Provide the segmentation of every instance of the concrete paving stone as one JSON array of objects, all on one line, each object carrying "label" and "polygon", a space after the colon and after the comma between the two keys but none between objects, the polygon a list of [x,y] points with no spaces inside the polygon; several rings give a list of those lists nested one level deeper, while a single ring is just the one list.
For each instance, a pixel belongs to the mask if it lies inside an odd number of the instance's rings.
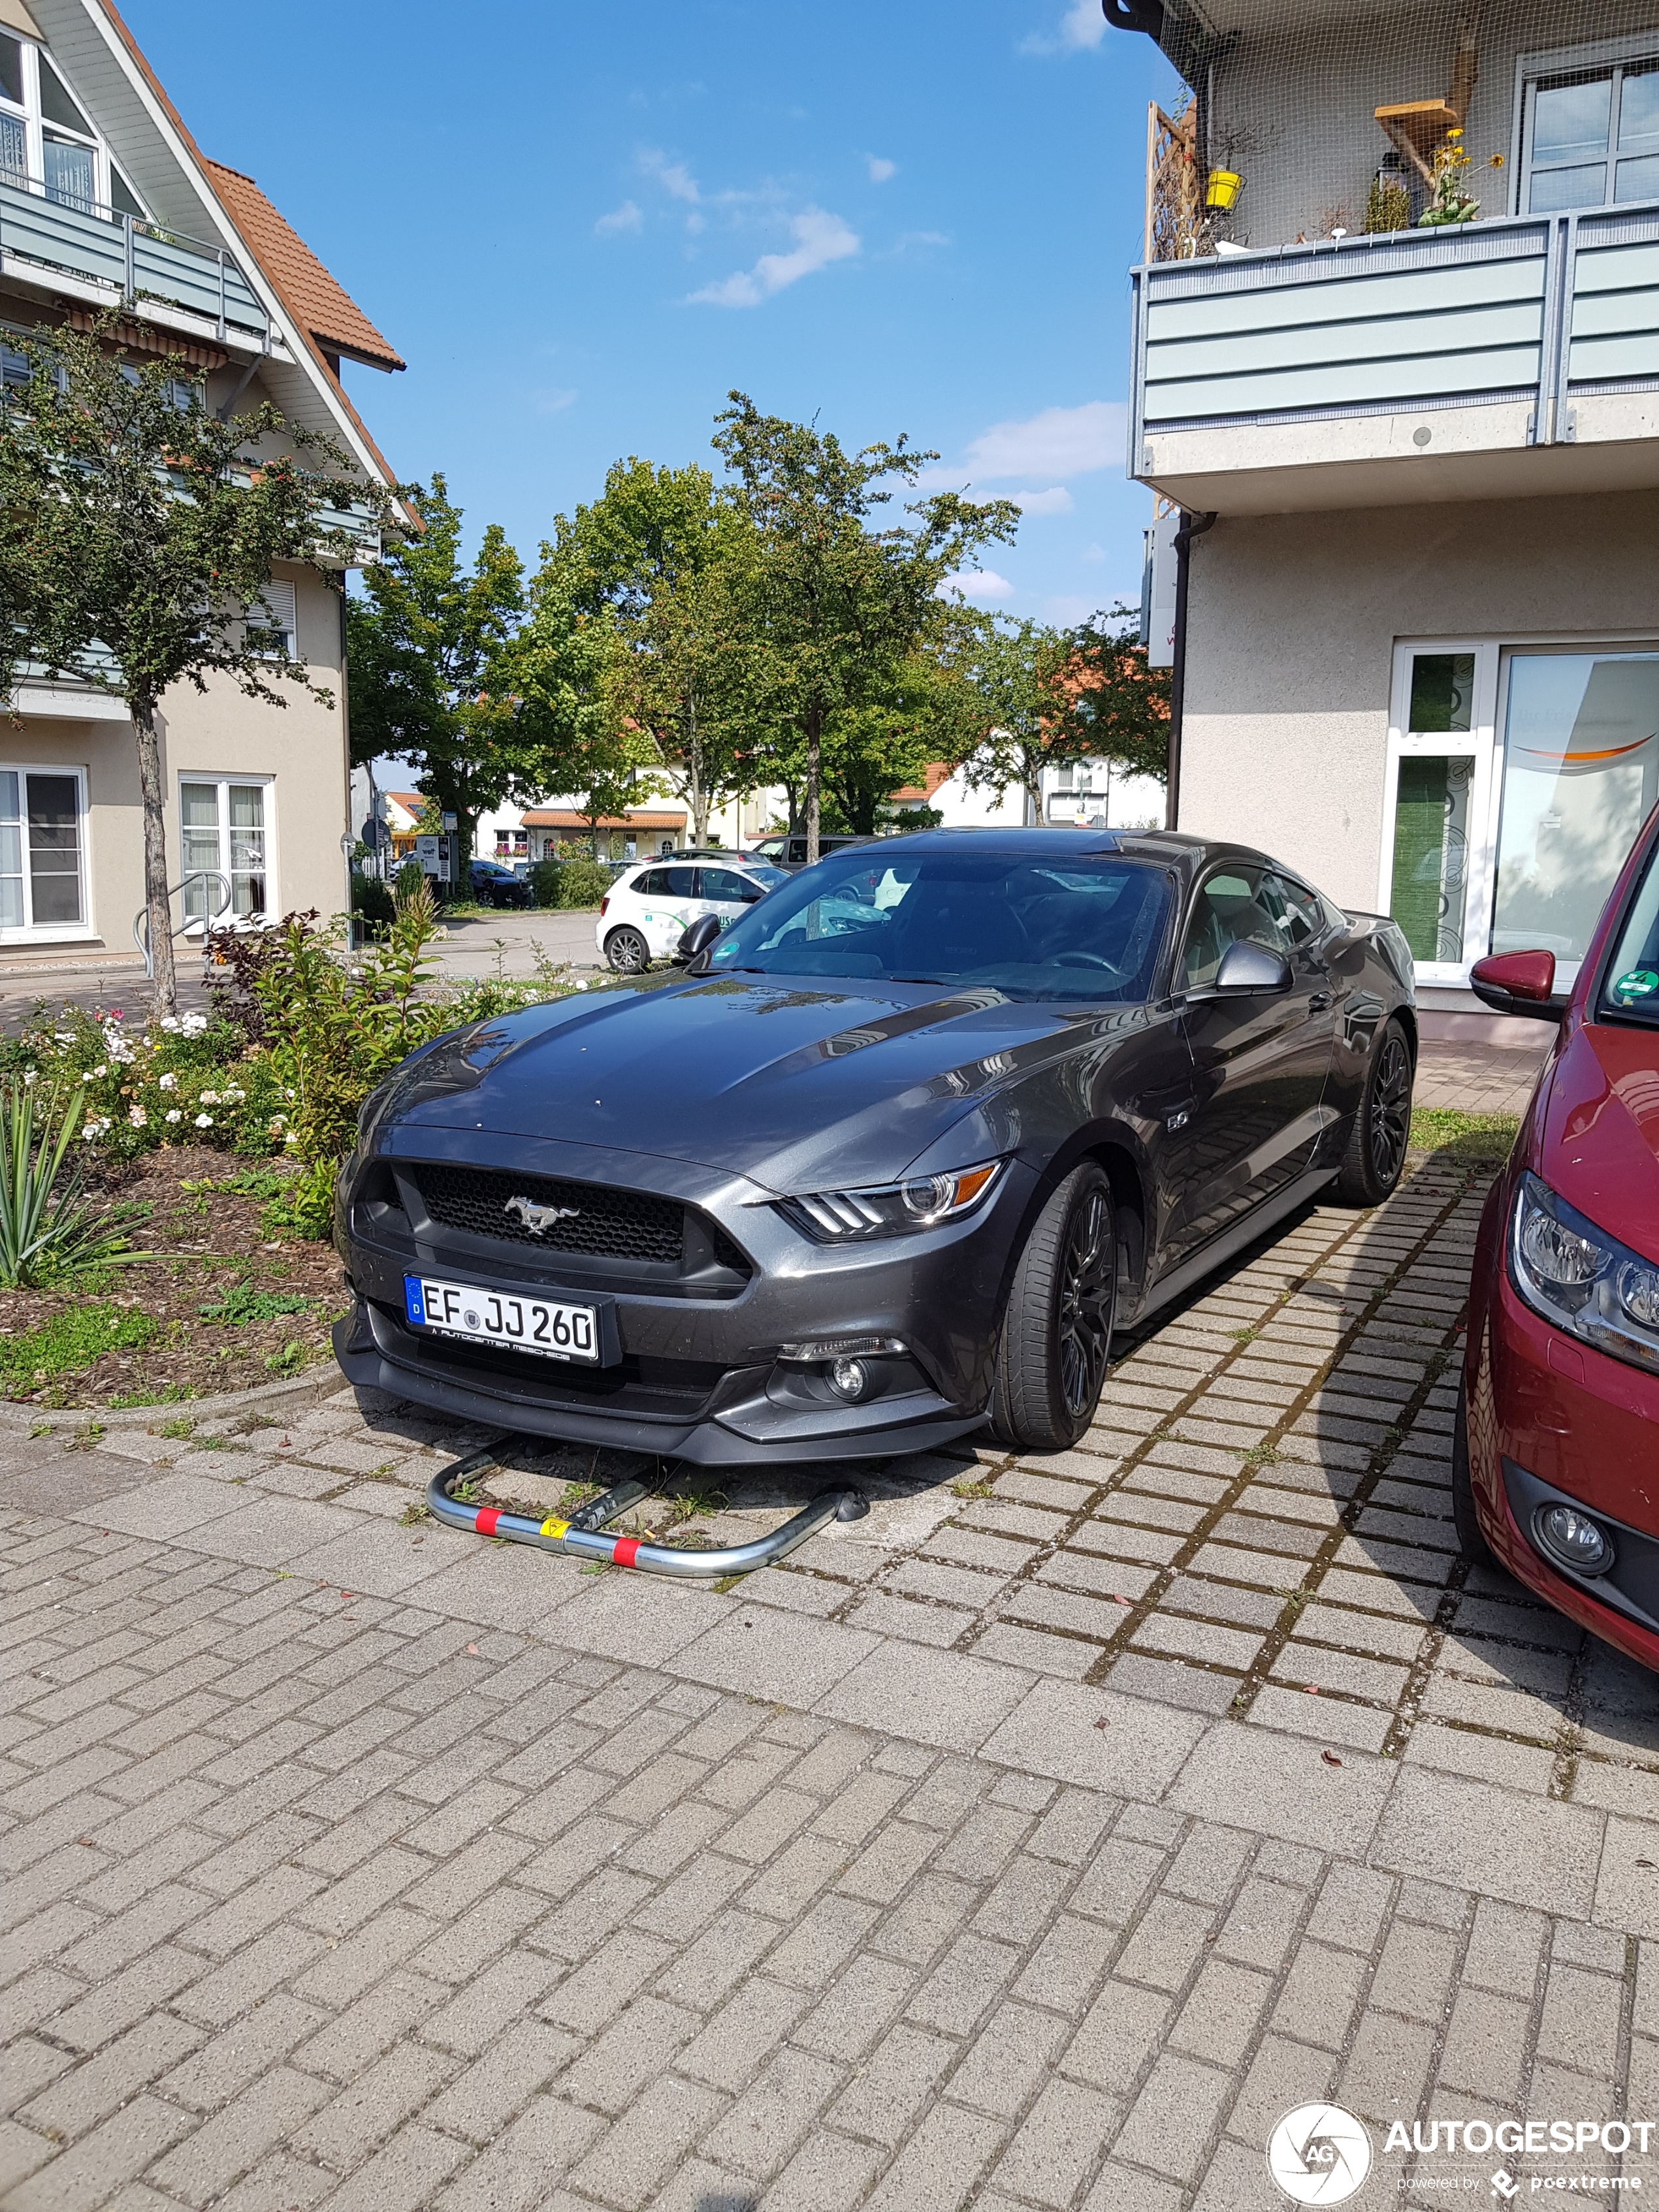
[{"label": "concrete paving stone", "polygon": [[1103,1519],[1094,1516],[1071,1532],[1065,1548],[1070,1553],[1094,1552],[1111,1559],[1139,1563],[1155,1567],[1166,1565],[1178,1556],[1183,1548],[1182,1539],[1125,1521]]},{"label": "concrete paving stone", "polygon": [[885,2033],[919,1979],[919,1969],[899,1960],[866,1953],[853,1959],[834,1984],[793,2030],[791,2040],[797,2045],[845,2064],[854,2064]]},{"label": "concrete paving stone", "polygon": [[1091,1519],[1110,1524],[1121,1522],[1184,1534],[1191,1531],[1204,1518],[1205,1504],[1162,1496],[1143,1489],[1125,1487],[1110,1492],[1094,1510]]},{"label": "concrete paving stone", "polygon": [[985,1759],[1103,1792],[1157,1797],[1174,1778],[1202,1733],[1202,1723],[1188,1714],[1161,1712],[1141,1701],[1070,1683],[1039,1680],[981,1747]]},{"label": "concrete paving stone", "polygon": [[173,1540],[246,1505],[242,1493],[223,1480],[204,1480],[200,1474],[172,1474],[137,1483],[131,1490],[100,1502],[94,1510],[84,1510],[79,1517],[100,1527],[134,1536]]},{"label": "concrete paving stone", "polygon": [[1417,1620],[1381,1617],[1348,1605],[1316,1601],[1304,1607],[1297,1617],[1297,1641],[1323,1644],[1347,1650],[1361,1651],[1409,1667],[1417,1657],[1423,1641],[1423,1629]]},{"label": "concrete paving stone", "polygon": [[100,2204],[168,2150],[193,2124],[189,2117],[147,2093],[142,2094],[59,2155],[15,2182],[6,2191],[6,2212],[78,2212],[80,2207]]},{"label": "concrete paving stone", "polygon": [[1321,2039],[1310,2041],[1269,2031],[1259,2043],[1226,2118],[1229,2133],[1249,2145],[1255,2172],[1265,2179],[1265,2147],[1272,2130],[1287,2112],[1304,2103],[1321,2100],[1329,2094],[1340,2062],[1334,2048],[1320,2047]]},{"label": "concrete paving stone", "polygon": [[1273,1989],[1271,1977],[1213,1958],[1204,1966],[1170,2033],[1170,2048],[1220,2066],[1236,2069],[1244,2060]]},{"label": "concrete paving stone", "polygon": [[1651,1821],[1659,1821],[1659,1771],[1580,1753],[1576,1767],[1571,1792],[1572,1801]]},{"label": "concrete paving stone", "polygon": [[1334,1690],[1392,1706],[1403,1691],[1409,1670],[1404,1666],[1334,1649],[1323,1644],[1307,1641],[1299,1633],[1282,1650],[1271,1671],[1274,1680],[1303,1686],[1311,1682],[1322,1690]]},{"label": "concrete paving stone", "polygon": [[[585,2047],[574,2034],[533,2022],[520,2023],[495,2050],[502,2053],[528,2027],[539,2036],[554,2038],[553,2051],[568,2061],[558,2084],[561,2096],[614,2117],[628,2110],[645,2087],[669,2070],[678,2051],[699,2033],[703,2024],[700,2014],[649,1996],[635,1998]],[[474,2134],[468,2116],[460,2107],[457,2087],[433,2106],[429,2116],[432,2124],[455,2132]],[[487,2073],[494,2061],[494,2052],[479,2062],[477,2069]]]},{"label": "concrete paving stone", "polygon": [[1534,1692],[1555,1702],[1565,1695],[1573,1669],[1572,1656],[1565,1652],[1532,1649],[1526,1644],[1504,1642],[1490,1637],[1473,1637],[1467,1633],[1460,1619],[1459,1626],[1445,1635],[1437,1662],[1437,1668],[1475,1685]]},{"label": "concrete paving stone", "polygon": [[1373,1570],[1380,1576],[1397,1577],[1405,1582],[1443,1586],[1455,1563],[1452,1553],[1389,1542],[1373,1534],[1346,1537],[1336,1550],[1334,1565],[1358,1571]]},{"label": "concrete paving stone", "polygon": [[1236,1887],[1251,1856],[1255,1841],[1241,1831],[1200,1820],[1191,1825],[1182,1842],[1166,1878],[1166,1887],[1174,1893],[1216,1905],[1224,1903]]},{"label": "concrete paving stone", "polygon": [[[809,2136],[799,2152],[769,2188],[765,2197],[769,2212],[850,2212],[861,2202],[888,2156],[885,2150],[837,2135],[820,2124]],[[711,2208],[724,2203],[738,2212],[738,2208],[757,2201],[738,2192],[723,2193],[704,2189],[696,2201]]]},{"label": "concrete paving stone", "polygon": [[1242,1544],[1206,1540],[1182,1566],[1193,1574],[1287,1597],[1301,1588],[1308,1572],[1307,1559],[1249,1548]]},{"label": "concrete paving stone", "polygon": [[948,2095],[969,2108],[1008,2120],[1016,2118],[1051,2073],[1069,2031],[1066,2021],[1049,2012],[1009,2002],[1001,2006],[988,2021],[949,2080]]},{"label": "concrete paving stone", "polygon": [[217,2199],[265,2153],[289,2142],[330,2097],[330,2086],[283,2065],[265,2075],[149,2169],[156,2185],[167,2195],[197,2206]]},{"label": "concrete paving stone", "polygon": [[1287,2037],[1335,2052],[1344,2046],[1369,1975],[1370,1962],[1362,1953],[1341,1951],[1310,1934],[1297,1945],[1273,2014],[1272,2026]]},{"label": "concrete paving stone", "polygon": [[1166,2024],[1175,2011],[1174,2001],[1164,1992],[1115,1979],[1105,1984],[1068,2044],[1060,2064],[1061,2073],[1123,2098],[1129,2094],[1146,2071],[1161,2045]]},{"label": "concrete paving stone", "polygon": [[1065,1634],[1000,1620],[985,1628],[975,1640],[975,1656],[1008,1663],[1036,1674],[1050,1674],[1073,1680],[1081,1680],[1099,1658],[1100,1645]]},{"label": "concrete paving stone", "polygon": [[1006,1578],[987,1571],[933,1560],[906,1558],[897,1562],[881,1577],[880,1590],[919,1598],[939,1600],[974,1614],[986,1608],[1006,1584]]},{"label": "concrete paving stone", "polygon": [[959,1561],[967,1565],[985,1567],[1004,1577],[1018,1571],[1038,1553],[1039,1547],[1034,1543],[1002,1535],[987,1534],[951,1524],[940,1528],[927,1539],[927,1553],[932,1558]]},{"label": "concrete paving stone", "polygon": [[1154,1613],[1143,1620],[1133,1632],[1132,1647],[1211,1663],[1243,1674],[1253,1665],[1262,1645],[1260,1633],[1220,1626],[1186,1615]]},{"label": "concrete paving stone", "polygon": [[1554,1962],[1549,1966],[1536,2048],[1540,2061],[1552,2061],[1610,2081],[1615,2073],[1624,1994],[1622,1978],[1594,1973],[1579,1967]]},{"label": "concrete paving stone", "polygon": [[1403,1583],[1380,1573],[1356,1572],[1341,1565],[1328,1567],[1318,1585],[1320,1601],[1404,1621],[1431,1622],[1442,1601],[1439,1589],[1413,1582]]},{"label": "concrete paving stone", "polygon": [[992,2182],[1030,2203],[1056,2208],[1068,2206],[1091,2174],[1122,2114],[1119,2103],[1095,2091],[1062,2080],[1050,2082],[1043,2090],[994,2170]]},{"label": "concrete paving stone", "polygon": [[[1551,1747],[1522,1744],[1457,1724],[1438,1724],[1426,1717],[1415,1726],[1401,1755],[1407,1762],[1441,1769],[1509,1788],[1546,1795],[1553,1785],[1557,1755]],[[1575,1789],[1575,1801],[1595,1804],[1595,1796]]]},{"label": "concrete paving stone", "polygon": [[1112,2146],[1115,2158],[1145,2166],[1175,2181],[1191,2184],[1206,2162],[1212,2136],[1233,2095],[1232,2078],[1225,2072],[1172,2053],[1159,2056]]},{"label": "concrete paving stone", "polygon": [[1463,2092],[1488,2104],[1512,2110],[1518,2102],[1527,2054],[1526,2048],[1531,2008],[1527,2003],[1466,1986],[1456,1993],[1437,2076],[1439,2089]]},{"label": "concrete paving stone", "polygon": [[1352,1702],[1335,1695],[1310,1696],[1304,1688],[1268,1684],[1258,1691],[1245,1717],[1250,1725],[1292,1732],[1327,1746],[1337,1745],[1380,1754],[1394,1723],[1391,1712]]},{"label": "concrete paving stone", "polygon": [[1603,1829],[1602,1816],[1589,1808],[1505,1794],[1487,1784],[1413,1768],[1401,1768],[1370,1853],[1375,1865],[1407,1875],[1451,1881],[1464,1888],[1581,1918],[1589,1917]]},{"label": "concrete paving stone", "polygon": [[1211,1671],[1202,1663],[1156,1657],[1132,1651],[1114,1662],[1109,1677],[1113,1689],[1148,1702],[1202,1715],[1218,1716],[1231,1706],[1240,1677],[1234,1674]]},{"label": "concrete paving stone", "polygon": [[1416,1925],[1397,1917],[1386,1937],[1371,1984],[1369,2002],[1385,2009],[1424,2021],[1437,2021],[1443,2014],[1462,1947],[1460,1941],[1440,1929]]},{"label": "concrete paving stone", "polygon": [[956,2212],[971,2199],[1006,2135],[1005,2124],[943,2102],[931,2110],[866,2201],[869,2212]]},{"label": "concrete paving stone", "polygon": [[1416,2113],[1431,2072],[1437,2035],[1436,2027],[1368,2008],[1362,2017],[1338,2082],[1337,2100],[1346,2108],[1384,2131],[1397,2118],[1409,2119]]},{"label": "concrete paving stone", "polygon": [[1174,1808],[1251,1828],[1328,1851],[1362,1857],[1379,1820],[1395,1777],[1388,1763],[1352,1755],[1340,1770],[1328,1765],[1314,1747],[1224,1721],[1206,1732],[1164,1800]]},{"label": "concrete paving stone", "polygon": [[843,1625],[780,1615],[744,1605],[675,1654],[675,1671],[692,1680],[810,1710],[864,1659],[882,1648],[877,1638]]},{"label": "concrete paving stone", "polygon": [[829,2112],[829,2122],[839,2130],[897,2148],[910,2131],[911,2125],[956,2062],[958,2045],[946,2037],[903,2022],[890,2029],[855,2072],[852,2081]]},{"label": "concrete paving stone", "polygon": [[1255,1589],[1195,1574],[1182,1573],[1174,1577],[1159,1598],[1160,1611],[1190,1614],[1231,1624],[1242,1629],[1264,1631],[1274,1626],[1284,1610],[1285,1598],[1276,1592]]}]

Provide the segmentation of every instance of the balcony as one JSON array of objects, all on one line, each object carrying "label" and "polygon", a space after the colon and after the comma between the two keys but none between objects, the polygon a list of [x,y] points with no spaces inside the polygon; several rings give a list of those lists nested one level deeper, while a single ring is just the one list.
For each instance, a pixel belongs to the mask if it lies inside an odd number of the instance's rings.
[{"label": "balcony", "polygon": [[234,258],[220,246],[179,235],[118,211],[55,201],[13,178],[0,177],[0,270],[89,304],[127,308],[185,337],[258,351],[269,350],[271,335],[268,316]]},{"label": "balcony", "polygon": [[1659,485],[1659,202],[1566,214],[1492,221],[1152,264],[1135,270],[1130,472],[1188,508],[1243,514]]}]

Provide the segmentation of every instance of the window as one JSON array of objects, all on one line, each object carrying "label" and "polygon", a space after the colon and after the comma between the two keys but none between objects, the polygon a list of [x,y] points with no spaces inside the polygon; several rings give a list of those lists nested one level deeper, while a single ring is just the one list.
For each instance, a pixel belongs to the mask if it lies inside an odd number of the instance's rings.
[{"label": "window", "polygon": [[[280,643],[280,657],[293,659],[296,654],[296,623],[295,587],[292,582],[272,578],[249,611],[249,623],[263,630],[274,632]],[[279,658],[278,648],[271,647],[268,657]]]},{"label": "window", "polygon": [[144,211],[130,185],[114,168],[106,149],[58,66],[38,44],[0,30],[0,185],[25,189],[88,213],[112,207],[121,213],[143,218]]},{"label": "window", "polygon": [[78,770],[0,768],[0,934],[79,933],[86,925],[83,854],[83,783]]},{"label": "window", "polygon": [[1638,1020],[1650,1025],[1659,1024],[1659,859],[1651,860],[1626,913],[1623,927],[1607,969],[1597,1016]]},{"label": "window", "polygon": [[759,890],[748,878],[732,870],[706,866],[699,871],[700,896],[705,900],[723,903],[752,902],[759,895]]},{"label": "window", "polygon": [[1405,696],[1404,732],[1391,744],[1384,882],[1380,902],[1401,927],[1419,970],[1443,969],[1448,981],[1458,976],[1468,956],[1471,848],[1486,787],[1492,742],[1489,705],[1480,706],[1495,676],[1496,648],[1412,651],[1405,656],[1399,687]]},{"label": "window", "polygon": [[1659,653],[1516,653],[1510,656],[1504,731],[1502,807],[1498,841],[1492,951],[1548,948],[1561,963],[1581,961],[1608,891],[1659,792]]},{"label": "window", "polygon": [[224,923],[269,915],[269,847],[271,786],[265,781],[193,778],[181,781],[179,788],[185,915],[187,921],[204,921],[222,914],[226,883],[230,890],[229,907],[222,915]]},{"label": "window", "polygon": [[1526,212],[1539,213],[1659,198],[1659,54],[1539,79],[1528,84],[1524,120],[1526,171],[1523,205]]},{"label": "window", "polygon": [[1259,891],[1267,880],[1230,871],[1211,876],[1202,884],[1189,926],[1182,958],[1187,988],[1200,988],[1213,983],[1225,951],[1236,941],[1254,942],[1277,951],[1287,950],[1279,922]]}]

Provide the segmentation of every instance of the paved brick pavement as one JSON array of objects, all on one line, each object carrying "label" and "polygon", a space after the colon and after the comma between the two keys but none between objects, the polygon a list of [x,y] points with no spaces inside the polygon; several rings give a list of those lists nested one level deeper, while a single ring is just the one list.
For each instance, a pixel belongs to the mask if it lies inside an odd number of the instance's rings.
[{"label": "paved brick pavement", "polygon": [[[8,2212],[285,2212],[283,2209],[879,2212],[1213,2212],[1276,2204],[1262,2146],[1286,2108],[1330,2094],[1370,2122],[1379,2158],[1355,2204],[1439,2205],[1454,2181],[1487,2201],[1498,2158],[1384,2151],[1394,2120],[1659,2118],[1659,1700],[1653,1680],[1455,1555],[1445,1482],[1461,1303],[1482,1177],[1428,1163],[1375,1215],[1318,1208],[1121,1356],[1086,1449],[1039,1462],[965,1449],[872,1477],[873,1512],[726,1592],[651,1582],[455,1535],[417,1517],[421,1484],[471,1433],[343,1394],[288,1426],[173,1440],[138,1429],[11,1443],[0,1533],[7,1660],[0,1753],[0,2032],[6,2042],[0,2195]],[[1507,2156],[1521,2179],[1659,2179],[1657,2155]],[[574,1456],[514,1462],[497,1492],[550,1499],[596,1469]],[[717,1534],[769,1523],[793,1502],[753,1485],[691,1526]]]},{"label": "paved brick pavement", "polygon": [[1415,1103],[1420,1107],[1455,1107],[1468,1112],[1522,1114],[1529,1099],[1540,1069],[1557,1032],[1540,1022],[1531,1044],[1494,1046],[1465,1041],[1425,1039],[1421,1048],[1415,1086]]}]

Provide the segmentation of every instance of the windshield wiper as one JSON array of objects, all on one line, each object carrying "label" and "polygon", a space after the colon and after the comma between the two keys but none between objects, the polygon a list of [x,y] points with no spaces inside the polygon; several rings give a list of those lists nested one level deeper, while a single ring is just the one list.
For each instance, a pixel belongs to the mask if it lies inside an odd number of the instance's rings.
[{"label": "windshield wiper", "polygon": [[924,984],[945,987],[948,980],[929,975],[890,975],[886,980],[908,983]]}]

